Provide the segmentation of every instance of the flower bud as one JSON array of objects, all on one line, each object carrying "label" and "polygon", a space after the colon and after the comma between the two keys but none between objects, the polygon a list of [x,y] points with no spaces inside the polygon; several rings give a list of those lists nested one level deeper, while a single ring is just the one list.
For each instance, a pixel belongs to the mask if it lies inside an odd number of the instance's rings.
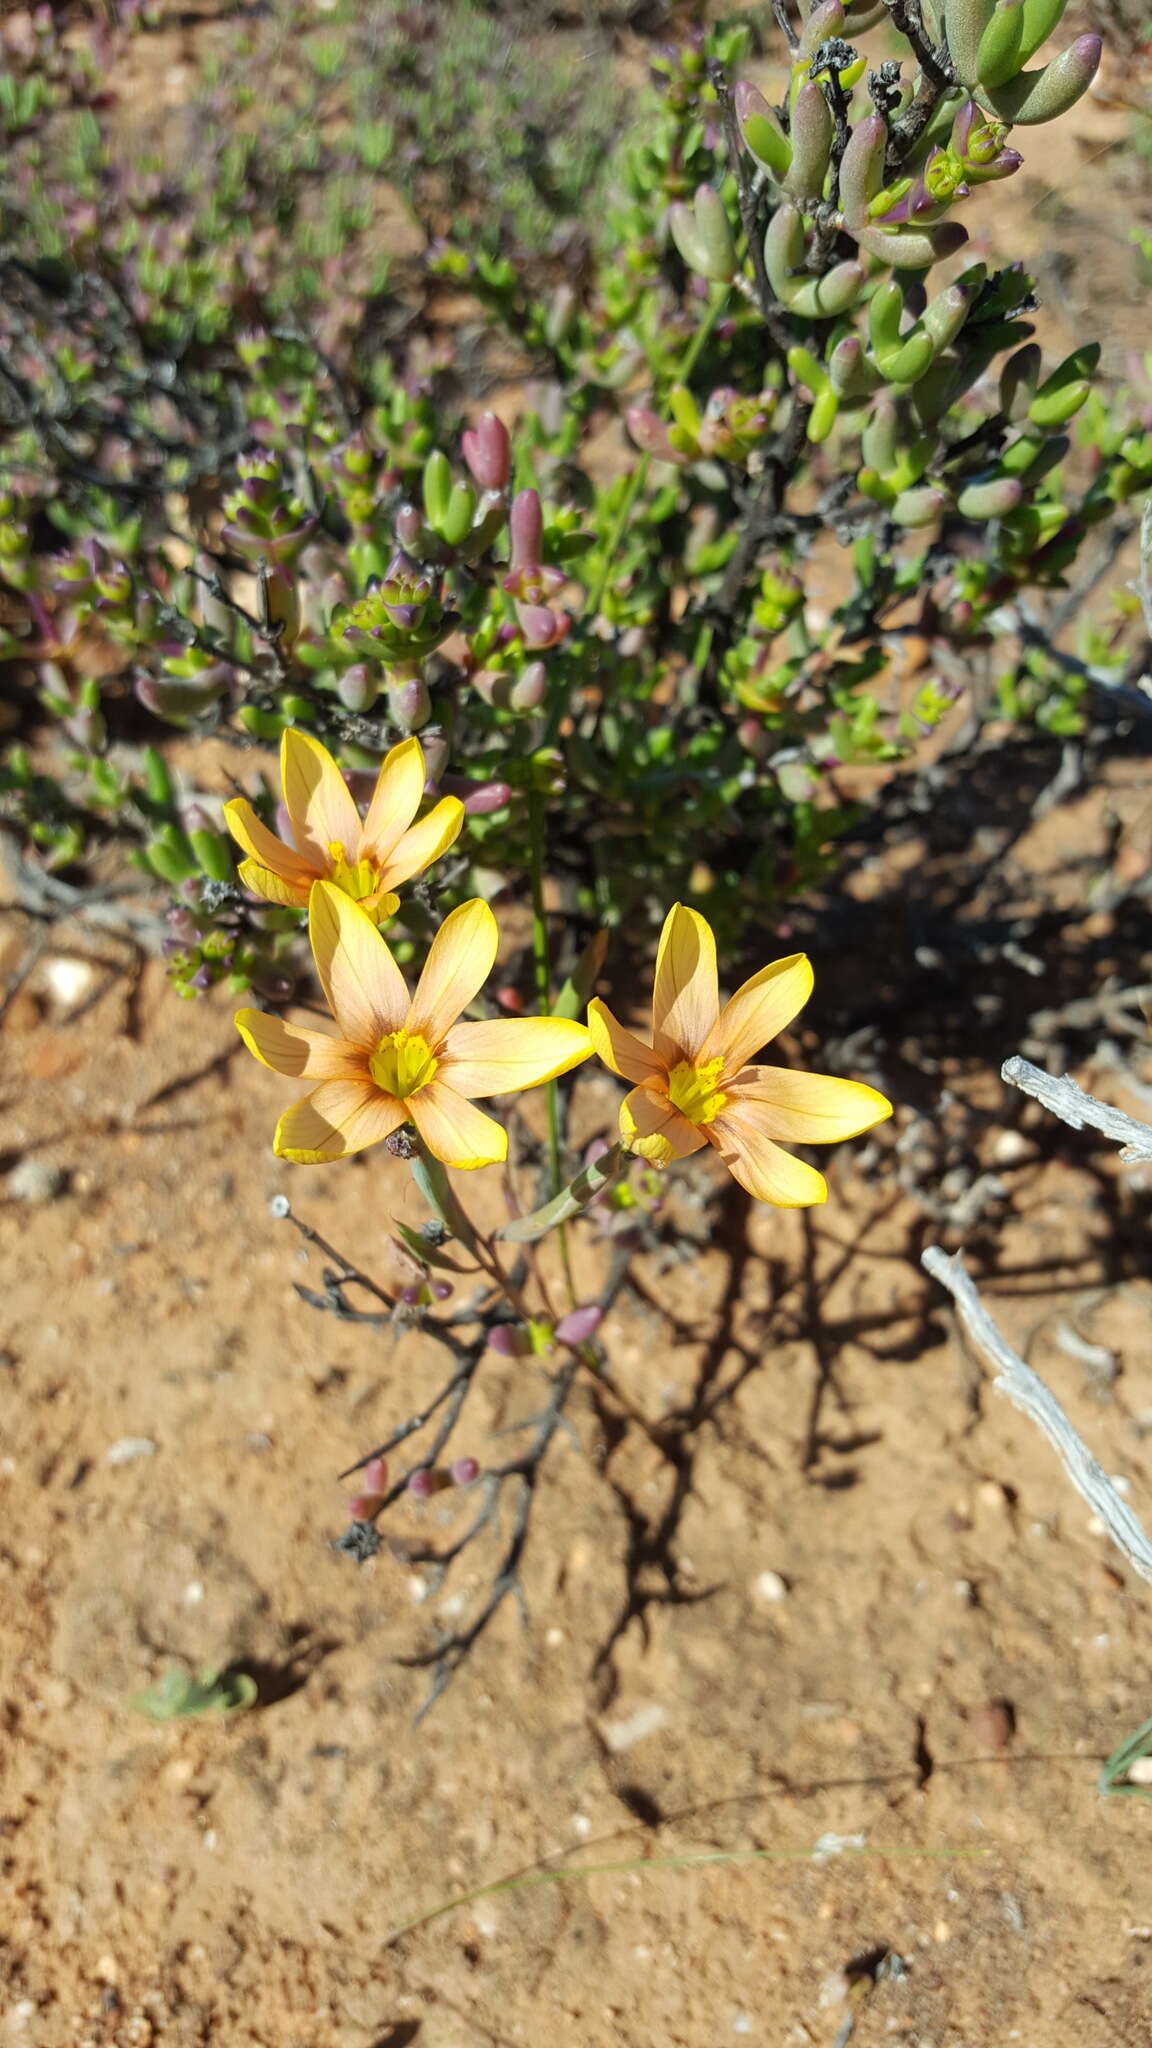
[{"label": "flower bud", "polygon": [[434,794],[449,753],[448,741],[441,731],[424,730],[421,742],[424,759],[427,793]]},{"label": "flower bud", "polygon": [[390,714],[397,726],[406,734],[417,732],[431,718],[431,703],[427,685],[420,673],[404,675],[397,669],[388,679],[387,694]]},{"label": "flower bud", "polygon": [[513,572],[538,567],[543,543],[543,520],[541,502],[538,492],[530,488],[518,493],[513,501],[510,518],[511,552],[510,568]]},{"label": "flower bud", "polygon": [[510,1324],[497,1324],[488,1333],[488,1347],[500,1356],[511,1359],[531,1355],[532,1345],[527,1333]]},{"label": "flower bud", "polygon": [[654,412],[642,407],[630,407],[625,412],[625,425],[632,439],[643,452],[656,459],[671,462],[682,461],[682,457],[670,442],[667,428]]},{"label": "flower bud", "polygon": [[586,1304],[569,1312],[556,1324],[555,1335],[558,1341],[577,1348],[592,1338],[603,1320],[603,1309],[597,1304]]},{"label": "flower bud", "polygon": [[463,797],[463,808],[466,815],[475,816],[488,815],[503,808],[510,802],[512,793],[510,786],[503,782],[493,781],[479,786],[472,786],[469,794]]},{"label": "flower bud", "polygon": [[394,528],[397,541],[401,547],[414,553],[418,552],[421,544],[424,530],[424,523],[419,509],[413,503],[407,502],[400,506],[395,517]]},{"label": "flower bud", "polygon": [[531,604],[517,604],[516,610],[525,648],[542,651],[558,644],[568,631],[569,621],[566,614],[556,612],[550,607]]},{"label": "flower bud", "polygon": [[484,491],[503,491],[509,482],[511,471],[511,446],[509,434],[503,422],[492,411],[485,411],[475,428],[464,430],[461,443],[464,460],[477,485]]},{"label": "flower bud", "polygon": [[337,683],[336,693],[340,702],[348,712],[362,715],[371,711],[379,693],[379,678],[363,663],[358,663],[346,670]]},{"label": "flower bud", "polygon": [[517,711],[533,711],[540,708],[546,699],[548,684],[547,672],[543,663],[537,661],[528,664],[512,686],[509,697],[510,708]]},{"label": "flower bud", "polygon": [[480,1464],[474,1457],[463,1457],[454,1460],[449,1469],[452,1482],[455,1486],[465,1487],[473,1484],[480,1474]]}]

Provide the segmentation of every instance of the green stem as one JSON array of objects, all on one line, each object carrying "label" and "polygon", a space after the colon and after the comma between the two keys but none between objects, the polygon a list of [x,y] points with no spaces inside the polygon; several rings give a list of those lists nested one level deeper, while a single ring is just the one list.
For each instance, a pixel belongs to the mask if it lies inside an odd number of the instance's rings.
[{"label": "green stem", "polygon": [[[534,786],[529,794],[530,862],[533,926],[533,949],[537,997],[542,1013],[551,1014],[550,955],[543,891],[545,855],[545,795]],[[563,1183],[559,1090],[554,1078],[546,1084],[550,1181],[550,1191],[553,1197],[560,1193]],[[570,1305],[574,1305],[576,1297],[566,1227],[558,1227],[558,1241]]]}]

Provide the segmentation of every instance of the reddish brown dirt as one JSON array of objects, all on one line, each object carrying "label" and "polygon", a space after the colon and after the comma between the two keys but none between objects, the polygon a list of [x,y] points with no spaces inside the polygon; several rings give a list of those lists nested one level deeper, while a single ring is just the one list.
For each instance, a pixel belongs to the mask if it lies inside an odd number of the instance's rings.
[{"label": "reddish brown dirt", "polygon": [[[435,1598],[392,1560],[356,1569],[331,1554],[346,1491],[333,1478],[433,1387],[439,1359],[426,1340],[350,1328],[303,1305],[293,1282],[318,1283],[318,1264],[267,1205],[281,1191],[316,1229],[379,1270],[386,1219],[422,1211],[397,1161],[308,1171],[276,1163],[268,1139],[286,1088],[239,1052],[225,1001],[182,1007],[150,968],[137,991],[115,978],[80,1017],[50,995],[48,953],[0,1031],[4,1168],[29,1157],[69,1171],[68,1191],[41,1207],[0,1197],[0,2043],[3,2048],[501,2048],[553,2039],[576,2048],[708,2048],[745,2039],[770,2047],[1143,2048],[1151,2036],[1152,1906],[1144,1804],[1096,1796],[1098,1764],[1152,1709],[1147,1590],[1122,1567],[1028,1424],[987,1389],[915,1259],[926,1228],[916,1201],[841,1156],[828,1207],[808,1220],[720,1200],[708,1249],[668,1269],[649,1256],[605,1331],[614,1379],[676,1459],[636,1420],[606,1428],[585,1394],[547,1473],[526,1572],[529,1628],[507,1606],[469,1669],[419,1728],[425,1678],[395,1662],[480,1585],[484,1559]],[[984,1158],[1006,1181],[993,1297],[1004,1328],[1046,1374],[1102,1462],[1152,1515],[1150,1287],[1109,1238],[1144,1227],[1147,1183],[1071,1132],[1039,1150],[1036,1123],[992,1076],[981,1083]],[[1112,370],[1143,331],[1127,233],[1133,167],[1112,149],[1126,116],[1097,106],[1044,163],[1074,215],[1046,234],[1042,186],[1012,188],[1013,223],[1032,222],[1029,258],[1069,247],[1080,305],[1107,292]],[[1152,798],[1139,762],[1033,827],[1014,856],[1019,898],[1060,869],[1056,901],[1147,866]],[[130,1698],[164,1669],[238,1661],[261,1680],[261,1705],[227,1722],[148,1723]],[[466,1450],[491,1455],[489,1437],[539,1406],[540,1378],[493,1358]],[[470,1888],[560,1863],[589,1873],[481,1899],[390,1942],[394,1930]],[[1051,347],[1077,340],[1065,270],[1047,280]],[[1068,1328],[1114,1354],[1116,1378],[1101,1384],[1060,1346]],[[836,973],[835,942],[818,943],[808,1056],[819,1064],[822,982]],[[1149,977],[1104,910],[1096,930],[1122,980]],[[612,1086],[589,1078],[578,1093],[583,1130],[609,1122]],[[867,947],[878,872],[861,869],[852,890]],[[455,1526],[440,1503],[407,1511],[413,1536]],[[24,945],[24,921],[4,917],[0,968]],[[728,1850],[745,1860],[672,1868],[667,1860]],[[110,945],[72,934],[60,951],[114,957]],[[107,1453],[130,1437],[155,1448],[125,1463]]]},{"label": "reddish brown dirt", "polygon": [[[4,2048],[148,2043],[453,2048],[479,2043],[787,2043],[904,2040],[923,2048],[1105,2048],[1145,2042],[1152,1924],[1144,1805],[1095,1795],[1099,1760],[1148,1713],[1147,1592],[1122,1569],[1029,1425],[981,1385],[916,1263],[917,1204],[838,1162],[829,1207],[806,1220],[721,1200],[708,1250],[663,1270],[651,1255],[607,1329],[612,1376],[677,1455],[621,1415],[608,1432],[585,1396],[548,1472],[526,1574],[530,1627],[507,1607],[472,1665],[419,1728],[425,1677],[394,1662],[479,1587],[483,1559],[435,1598],[390,1559],[356,1570],[328,1550],[344,1506],[334,1474],[408,1412],[439,1366],[427,1340],[349,1328],[303,1305],[292,1286],[319,1269],[267,1201],[283,1190],[318,1231],[380,1271],[386,1218],[422,1213],[402,1165],[379,1153],[346,1168],[296,1170],[272,1159],[268,1137],[286,1087],[238,1052],[226,1003],[180,1006],[150,969],[130,1010],[123,979],[71,1021],[41,978],[15,1001],[2,1036],[5,1145],[73,1176],[53,1203],[0,1205],[5,1311],[0,1569],[4,1592],[0,1831],[6,1904],[0,1942]],[[988,1147],[1010,1186],[993,1289],[1004,1326],[1048,1375],[1104,1464],[1152,1501],[1149,1282],[1116,1278],[1106,1239],[1117,1167],[1068,1133],[1052,1160],[996,1137],[1030,1121],[988,1081]],[[129,1699],[164,1668],[236,1660],[258,1675],[264,1704],[226,1723],[148,1724]],[[1052,861],[1104,857],[1102,798],[1037,824],[1014,864],[1022,890]],[[649,1858],[649,1864],[477,1900],[389,1946],[392,1930],[465,1890],[555,1860],[581,1867]],[[539,1376],[492,1358],[465,1451],[539,1407]],[[1115,1353],[1120,1375],[1103,1389],[1059,1345],[1066,1326]],[[1148,815],[1147,781],[1134,763],[1109,801],[1135,830]],[[595,1075],[580,1084],[580,1127],[606,1123],[615,1085]],[[660,1860],[720,1849],[773,1852],[758,1859],[667,1869]],[[451,1511],[414,1506],[393,1525],[417,1537],[449,1525]],[[873,1987],[861,1958],[886,1947],[901,1963]],[[119,1465],[107,1453],[127,1437],[155,1450]],[[861,1846],[814,1861],[825,1835]]]}]

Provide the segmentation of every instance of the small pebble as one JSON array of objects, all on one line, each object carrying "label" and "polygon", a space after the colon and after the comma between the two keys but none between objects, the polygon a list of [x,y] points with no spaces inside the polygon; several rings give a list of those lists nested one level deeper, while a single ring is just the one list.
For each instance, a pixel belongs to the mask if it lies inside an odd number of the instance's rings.
[{"label": "small pebble", "polygon": [[140,1437],[126,1437],[116,1441],[106,1449],[104,1456],[105,1463],[116,1466],[156,1454],[158,1446],[153,1440]]},{"label": "small pebble", "polygon": [[1147,1785],[1152,1784],[1152,1757],[1146,1756],[1135,1759],[1129,1768],[1127,1775],[1128,1782],[1140,1785]]},{"label": "small pebble", "polygon": [[5,1186],[9,1198],[31,1205],[42,1205],[55,1201],[65,1190],[69,1181],[66,1168],[35,1158],[29,1157],[20,1161],[7,1175]]},{"label": "small pebble", "polygon": [[975,1741],[983,1748],[997,1752],[1007,1750],[1015,1732],[1015,1713],[1010,1703],[1001,1699],[984,1703],[969,1710],[967,1716],[968,1727]]},{"label": "small pebble", "polygon": [[73,957],[57,957],[48,962],[43,971],[43,977],[56,1004],[66,1013],[78,1007],[88,996],[96,983],[96,974],[89,962]]},{"label": "small pebble", "polygon": [[776,1603],[786,1599],[790,1590],[787,1582],[778,1572],[767,1570],[758,1575],[754,1583],[754,1591],[758,1599],[767,1603]]}]

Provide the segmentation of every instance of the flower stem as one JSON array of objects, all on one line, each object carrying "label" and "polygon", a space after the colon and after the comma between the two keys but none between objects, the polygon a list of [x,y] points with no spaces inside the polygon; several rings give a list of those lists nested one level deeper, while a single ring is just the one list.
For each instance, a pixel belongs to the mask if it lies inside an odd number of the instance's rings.
[{"label": "flower stem", "polygon": [[[550,954],[543,893],[545,850],[545,795],[534,786],[529,793],[530,858],[533,923],[533,946],[537,999],[543,1014],[551,1014]],[[554,1078],[546,1084],[548,1127],[550,1193],[554,1197],[560,1193],[563,1183],[559,1090]],[[566,1228],[560,1224],[557,1235],[566,1286],[571,1305],[575,1305],[576,1295]]]}]

